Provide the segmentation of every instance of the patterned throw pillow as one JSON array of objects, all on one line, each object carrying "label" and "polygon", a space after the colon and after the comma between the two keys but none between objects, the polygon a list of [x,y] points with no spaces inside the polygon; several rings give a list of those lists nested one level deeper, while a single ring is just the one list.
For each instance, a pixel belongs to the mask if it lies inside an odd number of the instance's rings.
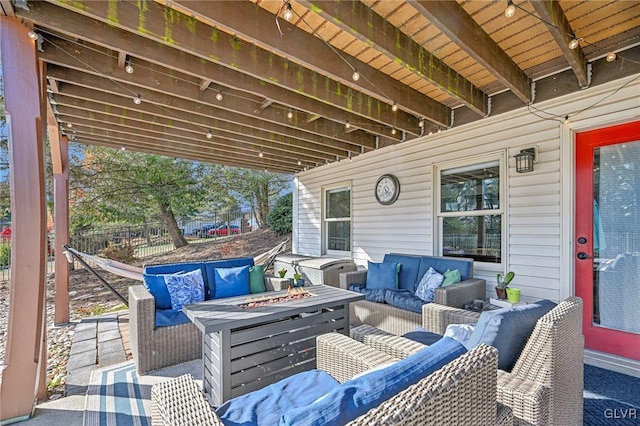
[{"label": "patterned throw pillow", "polygon": [[166,275],[164,278],[171,300],[171,306],[173,310],[180,310],[184,306],[192,303],[199,302],[204,300],[204,282],[200,268],[193,271],[179,275]]},{"label": "patterned throw pillow", "polygon": [[426,302],[434,302],[434,289],[440,287],[444,279],[444,276],[433,269],[431,266],[423,276],[418,285],[416,291],[415,295]]}]

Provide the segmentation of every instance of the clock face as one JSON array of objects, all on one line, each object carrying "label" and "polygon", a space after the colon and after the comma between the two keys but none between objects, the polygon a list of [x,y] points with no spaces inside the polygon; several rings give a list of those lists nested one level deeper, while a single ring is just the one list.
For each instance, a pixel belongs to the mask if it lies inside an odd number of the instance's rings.
[{"label": "clock face", "polygon": [[400,187],[398,179],[392,175],[382,175],[378,180],[375,187],[375,195],[377,200],[380,204],[387,205],[391,204],[396,201],[399,194]]}]

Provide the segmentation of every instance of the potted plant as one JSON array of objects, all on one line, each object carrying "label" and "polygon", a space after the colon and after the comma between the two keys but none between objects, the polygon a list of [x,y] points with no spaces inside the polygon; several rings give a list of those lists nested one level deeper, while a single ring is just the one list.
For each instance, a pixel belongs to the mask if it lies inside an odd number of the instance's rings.
[{"label": "potted plant", "polygon": [[495,288],[498,299],[507,299],[507,288],[508,286],[515,276],[515,273],[512,271],[510,271],[504,276],[500,273],[497,274],[497,284]]},{"label": "potted plant", "polygon": [[303,277],[302,279],[302,275],[298,273],[294,273],[294,281],[298,287],[304,286],[305,283]]},{"label": "potted plant", "polygon": [[288,271],[284,268],[281,269],[277,271],[277,272],[280,277],[280,278],[284,278],[287,272]]}]

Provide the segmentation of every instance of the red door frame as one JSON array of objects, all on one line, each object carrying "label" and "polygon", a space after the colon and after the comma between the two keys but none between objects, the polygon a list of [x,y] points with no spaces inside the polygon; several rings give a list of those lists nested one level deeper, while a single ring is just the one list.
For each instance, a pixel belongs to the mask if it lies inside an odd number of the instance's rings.
[{"label": "red door frame", "polygon": [[[598,147],[627,142],[640,141],[640,121],[623,124],[576,134],[576,199],[575,228],[576,248],[574,256],[579,252],[587,252],[591,257],[593,250],[593,150]],[[578,260],[575,256],[575,279],[576,295],[583,299],[583,331],[585,338],[585,347],[591,349],[632,359],[640,360],[640,335],[632,333],[600,327],[593,324],[593,259]],[[584,246],[576,242],[581,237],[586,237],[588,241]]]}]

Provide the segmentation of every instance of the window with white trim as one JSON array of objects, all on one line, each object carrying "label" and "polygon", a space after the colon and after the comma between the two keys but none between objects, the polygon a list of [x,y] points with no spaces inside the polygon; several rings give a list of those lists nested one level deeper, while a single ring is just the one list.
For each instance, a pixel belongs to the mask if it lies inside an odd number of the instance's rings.
[{"label": "window with white trim", "polygon": [[327,254],[332,254],[344,256],[350,253],[351,249],[351,186],[337,188],[327,189],[324,194],[324,205],[325,209],[323,217],[324,223],[325,246]]},{"label": "window with white trim", "polygon": [[488,161],[445,168],[437,168],[439,195],[437,209],[440,251],[443,256],[473,258],[476,262],[501,263],[503,238],[504,211],[501,182],[502,160],[496,156]]}]

